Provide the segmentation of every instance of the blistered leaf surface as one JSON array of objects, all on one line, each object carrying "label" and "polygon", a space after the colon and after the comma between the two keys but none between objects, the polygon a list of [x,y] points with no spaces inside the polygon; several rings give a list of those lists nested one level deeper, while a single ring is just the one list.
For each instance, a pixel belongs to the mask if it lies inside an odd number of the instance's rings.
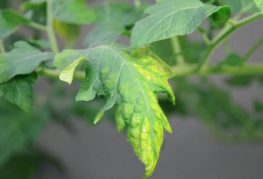
[{"label": "blistered leaf surface", "polygon": [[[68,67],[71,66],[75,69],[74,61],[81,58],[86,58],[86,77],[82,84],[76,100],[87,101],[94,99],[96,95],[104,96],[106,100],[106,104],[102,108],[96,116],[95,123],[101,119],[105,111],[116,105],[116,122],[118,131],[127,130],[128,140],[132,145],[138,157],[146,165],[146,177],[151,175],[156,165],[163,140],[163,128],[169,132],[173,131],[165,115],[160,107],[156,96],[158,92],[166,92],[173,102],[174,96],[167,80],[171,74],[167,65],[150,53],[144,55],[139,51],[135,52],[130,55],[120,50],[106,46],[86,50],[67,50],[56,56],[55,63],[56,67],[64,68],[68,71]],[[69,66],[65,68],[67,63]]]}]

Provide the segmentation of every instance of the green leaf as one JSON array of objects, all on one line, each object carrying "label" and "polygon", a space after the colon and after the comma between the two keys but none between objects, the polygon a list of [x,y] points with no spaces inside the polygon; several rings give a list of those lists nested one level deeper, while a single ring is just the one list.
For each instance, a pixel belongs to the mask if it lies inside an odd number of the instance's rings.
[{"label": "green leaf", "polygon": [[14,23],[8,22],[4,16],[3,18],[3,14],[4,13],[0,12],[0,28],[1,26],[0,31],[0,39],[3,39],[7,37],[13,33],[18,27],[19,25]]},{"label": "green leaf", "polygon": [[10,5],[10,1],[8,0],[1,0],[0,3],[0,9],[4,9],[8,7]]},{"label": "green leaf", "polygon": [[213,28],[223,28],[225,24],[229,19],[231,16],[231,12],[230,8],[223,8],[222,10],[218,11],[219,12],[213,14],[210,19],[209,18],[211,24]]},{"label": "green leaf", "polygon": [[5,99],[14,104],[15,104],[25,111],[27,111],[27,112],[31,109],[33,96],[33,91],[32,86],[34,83],[36,79],[36,75],[34,74],[32,75],[22,76],[18,76],[14,78],[7,82],[0,84],[0,95],[1,93],[0,97],[3,96],[4,96]]},{"label": "green leaf", "polygon": [[232,86],[241,88],[242,87],[246,87],[250,85],[251,85],[255,78],[256,77],[251,76],[247,76],[247,75],[245,76],[237,76],[231,77],[227,79],[226,78],[226,82],[227,84]]},{"label": "green leaf", "polygon": [[[76,60],[82,58],[86,58],[86,77],[82,84],[79,92],[77,96],[77,101],[89,101],[95,98],[96,95],[105,97],[106,103],[97,115],[95,122],[98,122],[102,117],[105,111],[109,109],[114,105],[117,105],[116,116],[116,121],[118,130],[126,129],[128,134],[128,141],[132,144],[136,154],[146,167],[146,177],[150,176],[154,169],[158,159],[163,140],[163,127],[169,132],[173,131],[165,115],[160,107],[156,96],[158,92],[164,92],[168,94],[172,101],[174,101],[173,93],[167,81],[171,74],[169,68],[166,64],[149,52],[142,50],[134,52],[130,55],[120,50],[105,46],[84,50],[67,50],[63,52],[55,57],[55,66],[63,69],[67,63],[69,65]],[[73,73],[75,66],[73,64],[71,72]],[[69,67],[66,68],[67,72]]]},{"label": "green leaf", "polygon": [[63,175],[65,173],[65,169],[63,164],[55,157],[33,145],[31,145],[24,151],[22,151],[11,156],[0,168],[0,178],[3,179],[34,179],[40,168],[43,167],[43,164],[53,168],[57,172],[58,172]]},{"label": "green leaf", "polygon": [[1,116],[0,123],[0,166],[4,163],[14,154],[26,149],[27,145],[28,145],[35,141],[38,135],[45,125],[46,123],[46,119],[48,119],[44,113],[42,109],[36,113],[25,113],[22,111],[7,104],[2,100],[0,104],[0,112]]},{"label": "green leaf", "polygon": [[263,112],[263,102],[262,101],[258,101],[258,100],[254,102],[254,110],[258,113]]},{"label": "green leaf", "polygon": [[132,45],[137,47],[161,40],[173,37],[174,36],[184,35],[192,33],[202,22],[206,18],[215,13],[220,11],[224,12],[229,7],[221,6],[216,6],[205,4],[197,0],[187,0],[183,1],[179,0],[165,0],[156,4],[149,8],[146,12],[150,15],[136,23],[132,33]]},{"label": "green leaf", "polygon": [[95,26],[95,28],[90,31],[85,39],[85,46],[89,47],[93,47],[103,45],[111,45],[115,44],[117,40],[121,37],[121,34],[125,31],[123,30],[125,29],[118,25],[115,25],[115,23],[107,23],[103,24],[99,24]]},{"label": "green leaf", "polygon": [[29,74],[33,72],[41,63],[52,58],[52,54],[48,52],[42,52],[26,43],[27,42],[17,42],[14,47],[15,48],[11,51],[6,53],[0,54],[0,83],[6,82],[12,78],[17,75]]},{"label": "green leaf", "polygon": [[9,179],[33,179],[33,177],[35,174],[37,170],[38,161],[32,156],[29,156],[28,154],[24,156],[20,155],[18,155],[12,156],[8,161],[4,163],[4,165],[0,167],[0,178]]},{"label": "green leaf", "polygon": [[130,32],[135,22],[141,18],[143,14],[142,9],[134,8],[134,6],[130,4],[121,2],[107,2],[103,4],[99,4],[94,7],[96,12],[97,18],[96,20],[97,24],[93,30],[89,33],[85,40],[85,47],[92,47],[102,45],[124,45],[117,42],[121,36],[126,36],[130,37]]},{"label": "green leaf", "polygon": [[58,20],[54,20],[54,27],[56,32],[66,43],[66,45],[70,45],[69,46],[75,43],[80,33],[80,26],[73,24],[66,23]]},{"label": "green leaf", "polygon": [[42,2],[37,2],[25,1],[20,7],[20,9],[24,12],[26,12],[27,17],[36,23],[41,24],[44,26],[45,26],[47,19],[46,15],[47,9],[46,3],[45,2],[44,4],[45,0]]},{"label": "green leaf", "polygon": [[223,66],[241,66],[244,62],[244,61],[239,55],[235,54],[229,54],[226,59],[219,63],[221,64],[218,65]]},{"label": "green leaf", "polygon": [[170,65],[174,65],[176,60],[175,61],[175,56],[174,51],[171,40],[167,39],[165,40],[163,40],[152,43],[150,46],[151,51],[162,59],[165,60],[166,63]]},{"label": "green leaf", "polygon": [[73,24],[79,24],[77,25],[87,24],[93,22],[95,19],[95,14],[92,10],[87,8],[86,5],[86,1],[84,0],[53,0],[53,14],[55,18],[55,19],[65,22]]},{"label": "green leaf", "polygon": [[16,12],[11,10],[2,10],[4,11],[0,11],[0,39],[3,39],[7,37],[13,33],[22,25],[30,23],[31,21],[22,16]]},{"label": "green leaf", "polygon": [[254,0],[255,3],[258,8],[263,12],[263,1],[261,0]]},{"label": "green leaf", "polygon": [[258,9],[256,7],[254,2],[252,1],[254,0],[221,0],[223,4],[230,6],[232,11],[235,13],[254,13],[258,11]]},{"label": "green leaf", "polygon": [[241,141],[263,141],[263,123],[262,118],[259,114],[258,116],[251,112],[246,111],[243,107],[238,104],[234,102],[232,96],[226,91],[218,87],[209,80],[200,80],[193,82],[184,78],[178,78],[174,80],[175,84],[175,90],[178,97],[177,100],[177,109],[181,109],[180,113],[186,114],[190,116],[195,115],[207,125],[217,137],[226,141],[230,141],[234,142]]},{"label": "green leaf", "polygon": [[[183,36],[178,38],[180,42],[182,52],[181,50],[181,52],[184,57],[185,57],[185,61],[188,63],[196,63],[201,59],[203,58],[204,51],[206,50],[206,46],[204,42],[200,41],[196,41],[186,36]],[[178,54],[174,54],[174,52],[171,40],[169,39],[165,39],[167,40],[163,40],[152,43],[150,47],[153,52],[163,59],[170,65],[174,65],[176,61],[175,59]]]},{"label": "green leaf", "polygon": [[[52,12],[54,19],[58,20],[65,23],[78,25],[82,25],[92,23],[96,18],[95,12],[92,9],[88,8],[85,0],[52,0]],[[22,8],[22,9],[26,10],[35,9],[40,6],[48,2],[46,1],[48,0],[31,0],[31,1],[23,3]]]},{"label": "green leaf", "polygon": [[112,2],[107,2],[106,4],[100,5],[95,6],[95,8],[97,16],[97,21],[101,23],[113,23],[119,26],[125,27],[132,26],[135,22],[139,20],[139,19],[142,15],[143,14],[141,10],[134,8],[134,6],[130,4],[126,3],[116,2],[110,3]]}]

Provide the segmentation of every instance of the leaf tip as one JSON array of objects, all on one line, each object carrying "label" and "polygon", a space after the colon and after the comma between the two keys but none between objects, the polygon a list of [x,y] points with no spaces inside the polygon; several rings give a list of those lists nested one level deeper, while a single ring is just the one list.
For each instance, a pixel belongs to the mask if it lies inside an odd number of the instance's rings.
[{"label": "leaf tip", "polygon": [[103,112],[99,112],[96,116],[93,123],[95,126],[99,121],[100,123],[100,121],[102,118],[104,114]]},{"label": "leaf tip", "polygon": [[69,84],[72,84],[73,81],[73,77],[69,77],[67,74],[62,72],[59,76],[59,78],[60,80],[65,82]]}]

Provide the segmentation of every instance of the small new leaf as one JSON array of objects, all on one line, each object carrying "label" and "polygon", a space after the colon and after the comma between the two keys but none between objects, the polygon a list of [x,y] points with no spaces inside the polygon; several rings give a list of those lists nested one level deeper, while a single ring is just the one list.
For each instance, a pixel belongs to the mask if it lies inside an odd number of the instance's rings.
[{"label": "small new leaf", "polygon": [[81,57],[80,59],[79,57],[79,59],[75,61],[64,69],[61,73],[59,77],[61,81],[64,81],[70,84],[72,83],[74,76],[74,74],[78,66],[85,61],[86,61],[86,59]]},{"label": "small new leaf", "polygon": [[240,65],[244,64],[244,60],[237,54],[229,54],[226,59],[221,62],[220,62],[219,66],[242,66]]},{"label": "small new leaf", "polygon": [[52,54],[48,52],[42,52],[26,43],[27,42],[18,42],[14,45],[14,49],[11,51],[6,53],[0,54],[0,83],[6,82],[12,78],[17,75],[29,74],[33,72],[41,63],[52,58]]},{"label": "small new leaf", "polygon": [[[146,11],[149,15],[145,18],[141,20],[136,23],[132,33],[132,39],[131,39],[133,47],[139,47],[157,41],[170,38],[174,36],[184,35],[192,33],[206,18],[215,13],[221,11],[222,13],[229,12],[228,7],[222,6],[216,6],[205,4],[198,0],[183,0],[185,1],[177,0],[164,0],[147,9]],[[229,13],[225,15],[230,15]]]},{"label": "small new leaf", "polygon": [[[163,140],[163,128],[172,133],[171,127],[164,113],[158,103],[157,96],[157,92],[166,92],[173,102],[174,100],[174,95],[167,81],[171,74],[168,66],[149,52],[144,50],[131,53],[130,55],[118,49],[105,46],[84,50],[67,50],[59,54],[55,58],[55,66],[62,68],[66,68],[67,73],[71,72],[70,79],[73,76],[76,65],[81,58],[89,59],[86,62],[86,77],[82,84],[79,92],[77,96],[77,100],[88,101],[94,99],[96,95],[105,97],[106,101],[105,105],[98,114],[95,120],[95,124],[102,118],[105,111],[111,108],[115,105],[117,106],[116,115],[116,123],[119,131],[126,129],[128,136],[128,140],[132,145],[138,157],[146,165],[146,172],[145,176],[149,177],[153,172],[159,157],[159,153]],[[67,63],[69,66],[65,67]]]}]

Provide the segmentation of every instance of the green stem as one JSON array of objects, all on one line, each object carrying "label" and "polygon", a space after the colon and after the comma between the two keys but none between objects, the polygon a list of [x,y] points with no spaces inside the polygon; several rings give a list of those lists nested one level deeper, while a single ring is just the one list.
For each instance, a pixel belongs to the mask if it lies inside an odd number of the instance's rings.
[{"label": "green stem", "polygon": [[211,42],[205,30],[201,27],[200,28],[199,26],[198,31],[203,39],[206,45],[210,45]]},{"label": "green stem", "polygon": [[31,27],[37,30],[43,31],[47,31],[47,30],[46,26],[44,26],[40,24],[33,22],[32,22],[28,25]]},{"label": "green stem", "polygon": [[0,38],[0,51],[1,53],[5,53],[5,48],[2,40]]},{"label": "green stem", "polygon": [[178,37],[173,37],[172,39],[171,37],[171,42],[174,54],[176,55],[176,61],[178,65],[182,65],[186,63],[185,62],[184,57],[183,57],[181,48],[180,43]]},{"label": "green stem", "polygon": [[[240,66],[227,66],[217,67],[209,66],[203,71],[196,71],[196,65],[188,65],[184,67],[176,67],[173,69],[174,73],[173,77],[181,77],[196,76],[200,76],[221,75],[255,75],[262,74],[263,76],[263,65],[261,64],[246,64],[248,65]],[[54,79],[58,79],[61,72],[60,70],[54,69],[50,69],[41,67],[35,71],[39,74],[38,75]],[[76,80],[84,80],[85,76],[85,72],[76,72],[74,76],[75,81]]]},{"label": "green stem", "polygon": [[59,51],[56,39],[55,34],[53,27],[53,22],[52,5],[52,0],[47,0],[47,32],[51,47],[51,48],[54,53],[58,53]]},{"label": "green stem", "polygon": [[247,62],[252,56],[263,44],[263,38],[261,39],[253,46],[252,46],[244,56],[244,61]]},{"label": "green stem", "polygon": [[234,23],[234,24],[232,23],[226,26],[212,41],[210,47],[209,45],[206,53],[203,59],[199,64],[197,67],[197,70],[200,71],[204,70],[206,67],[208,62],[217,48],[235,32],[242,27],[255,21],[263,17],[263,14],[261,13],[257,13],[255,14],[250,16],[239,21]]},{"label": "green stem", "polygon": [[223,67],[208,66],[202,71],[196,71],[196,65],[192,65],[192,67],[184,68],[185,69],[174,68],[174,76],[179,76],[183,77],[190,76],[200,76],[219,75],[257,75],[262,74],[263,76],[263,65],[261,64],[246,64],[248,65],[240,66],[221,66]]}]

